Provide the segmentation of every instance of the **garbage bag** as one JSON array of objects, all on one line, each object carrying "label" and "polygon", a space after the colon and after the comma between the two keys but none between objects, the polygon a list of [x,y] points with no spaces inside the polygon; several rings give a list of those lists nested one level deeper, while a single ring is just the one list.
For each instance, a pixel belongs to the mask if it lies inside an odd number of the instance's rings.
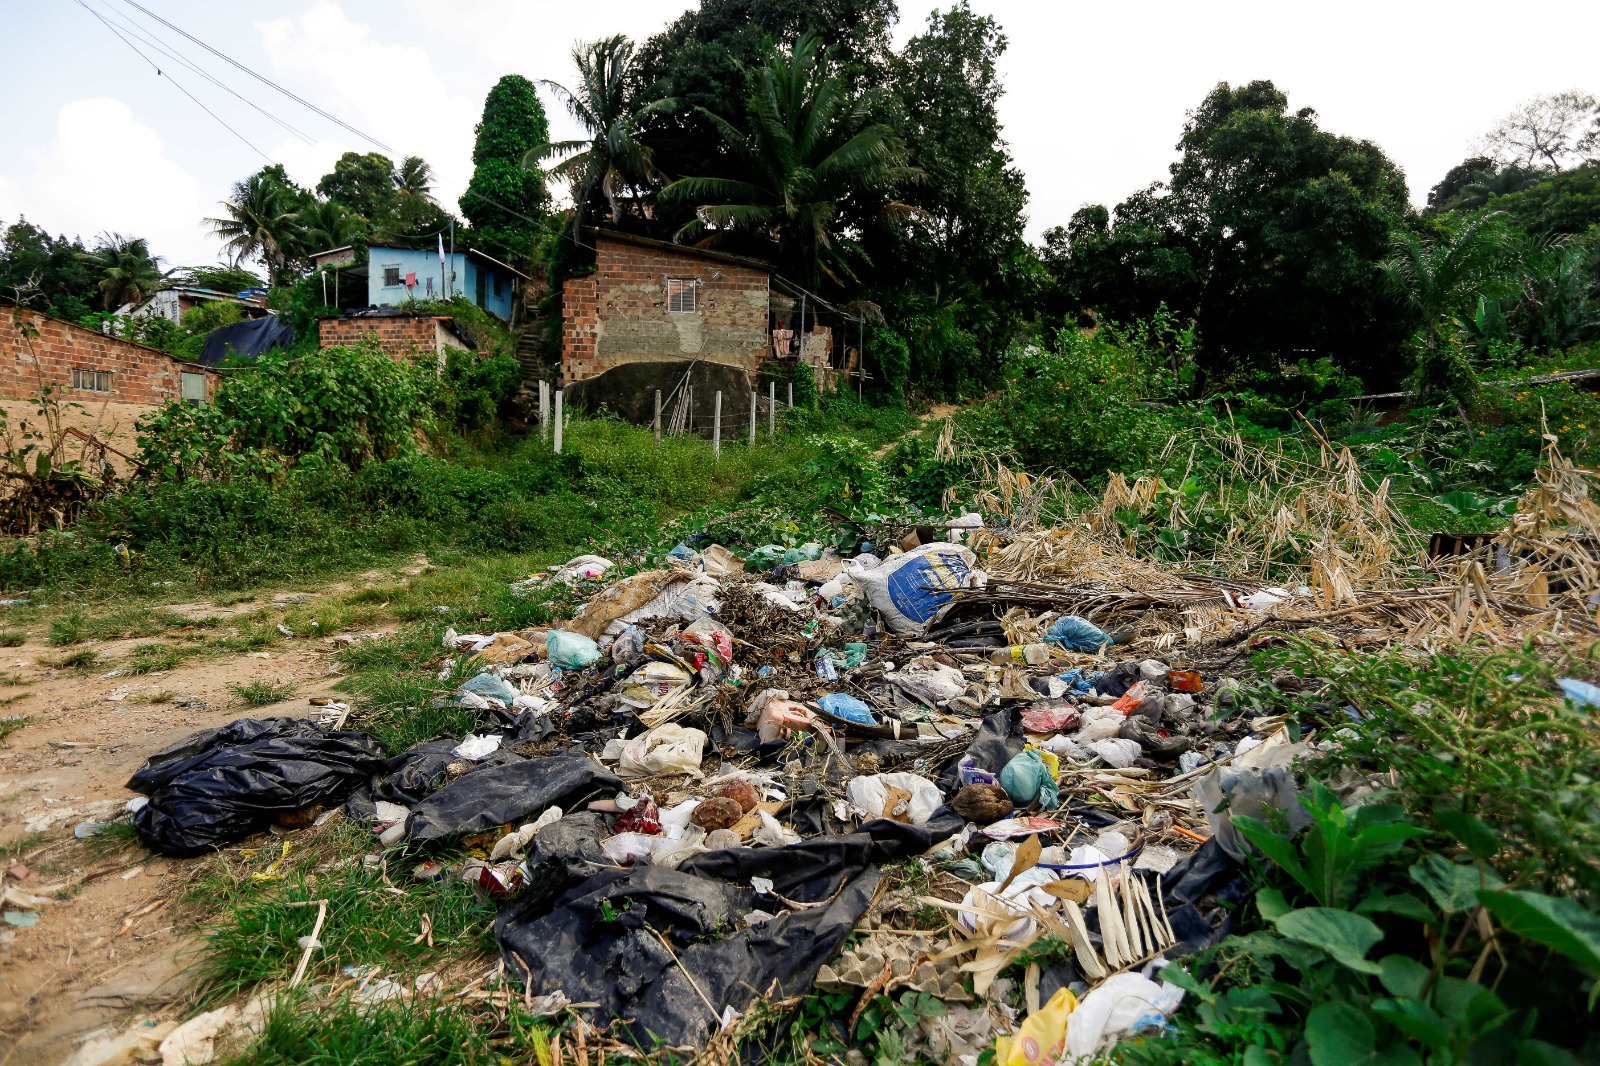
[{"label": "garbage bag", "polygon": [[1098,1049],[1113,1046],[1123,1037],[1149,1030],[1161,1030],[1181,1003],[1185,992],[1176,985],[1163,981],[1158,983],[1138,973],[1120,973],[1112,976],[1087,994],[1072,1013],[1066,1032],[1067,1060],[1074,1061],[1091,1058]]},{"label": "garbage bag", "polygon": [[241,719],[219,728],[201,731],[150,756],[126,784],[129,789],[149,795],[150,801],[134,814],[134,824],[142,841],[152,850],[171,857],[191,857],[234,843],[270,826],[278,816],[316,805],[337,805],[385,764],[381,745],[363,733],[333,730],[307,720],[287,718]]},{"label": "garbage bag", "polygon": [[[943,803],[943,796],[936,785],[927,779],[911,773],[898,772],[856,776],[846,785],[846,796],[851,805],[871,818],[881,817],[907,821],[918,826],[926,824],[932,815]],[[907,794],[900,804],[888,810],[891,789]]]},{"label": "garbage bag", "polygon": [[1037,799],[1043,809],[1050,810],[1059,806],[1059,793],[1057,784],[1039,751],[1029,748],[1017,754],[1006,763],[999,776],[999,783],[1019,806],[1025,808],[1029,806]]},{"label": "garbage bag", "polygon": [[1056,619],[1050,626],[1044,638],[1045,643],[1055,643],[1075,651],[1086,653],[1100,653],[1116,641],[1112,636],[1088,620],[1076,615],[1067,615]]},{"label": "garbage bag", "polygon": [[946,542],[932,542],[888,559],[873,569],[854,564],[849,571],[852,578],[864,591],[870,603],[883,617],[891,631],[902,634],[919,634],[928,621],[951,600],[953,590],[980,583],[982,572],[976,569],[976,556],[966,548]]},{"label": "garbage bag", "polygon": [[818,702],[822,711],[835,718],[863,725],[873,725],[877,724],[869,706],[863,701],[847,694],[827,694],[820,697]]},{"label": "garbage bag", "polygon": [[596,555],[581,555],[568,561],[551,573],[549,578],[550,582],[558,582],[570,585],[581,579],[588,578],[600,578],[615,564],[611,561]]},{"label": "garbage bag", "polygon": [[579,669],[589,666],[600,658],[600,652],[595,639],[581,633],[553,630],[547,636],[547,657],[552,664],[567,669]]},{"label": "garbage bag", "polygon": [[666,587],[648,602],[609,624],[606,631],[615,632],[624,626],[659,620],[692,622],[713,614],[719,609],[718,596],[721,590],[720,582],[702,575],[688,580],[678,580]]},{"label": "garbage bag", "polygon": [[[394,803],[409,807],[417,804],[445,784],[449,778],[448,767],[459,765],[464,761],[453,754],[457,742],[450,738],[437,738],[418,744],[385,762],[380,773],[372,778],[371,796],[374,800]],[[479,772],[490,767],[522,761],[522,757],[503,747],[471,765],[467,772]]]},{"label": "garbage bag", "polygon": [[620,791],[624,784],[585,755],[575,753],[519,761],[463,774],[416,805],[407,821],[406,834],[411,841],[431,841],[532,820],[552,805],[568,810],[590,799]]},{"label": "garbage bag", "polygon": [[511,705],[519,692],[499,675],[485,670],[461,685],[457,692],[470,692],[489,699],[496,699],[507,706]]},{"label": "garbage bag", "polygon": [[570,631],[595,639],[599,638],[611,623],[647,604],[668,586],[681,580],[681,570],[652,570],[629,576],[608,586],[589,599],[582,611],[568,624]]},{"label": "garbage bag", "polygon": [[940,704],[966,692],[966,682],[964,674],[958,669],[940,663],[928,656],[923,656],[913,660],[901,669],[885,675],[885,679],[909,694],[930,704]]}]

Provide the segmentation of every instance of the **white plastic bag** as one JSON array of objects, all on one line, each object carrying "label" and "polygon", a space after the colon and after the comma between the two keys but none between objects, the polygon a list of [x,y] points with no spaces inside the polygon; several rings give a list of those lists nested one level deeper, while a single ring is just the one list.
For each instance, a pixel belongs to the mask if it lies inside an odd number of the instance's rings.
[{"label": "white plastic bag", "polygon": [[966,682],[964,674],[958,669],[944,665],[926,655],[913,660],[900,670],[886,674],[885,678],[907,693],[928,703],[937,705],[966,692]]},{"label": "white plastic bag", "polygon": [[752,836],[752,843],[760,845],[780,847],[799,843],[801,839],[798,833],[782,825],[775,816],[765,810],[758,810],[760,821]]},{"label": "white plastic bag", "polygon": [[887,559],[879,567],[867,568],[858,558],[849,570],[850,576],[864,591],[870,603],[883,617],[890,630],[900,634],[918,634],[935,614],[949,602],[954,589],[980,585],[985,577],[976,567],[976,556],[963,546],[947,542],[933,542]]},{"label": "white plastic bag", "polygon": [[622,747],[618,763],[618,774],[624,777],[644,777],[668,773],[686,773],[698,776],[705,746],[708,736],[703,730],[668,723],[657,727],[627,741]]},{"label": "white plastic bag", "polygon": [[1184,991],[1177,986],[1163,981],[1158,983],[1138,973],[1118,973],[1087,994],[1072,1013],[1067,1028],[1067,1047],[1062,1062],[1075,1062],[1090,1058],[1099,1049],[1115,1045],[1121,1038],[1148,1029],[1163,1027],[1182,1002]]},{"label": "white plastic bag", "polygon": [[[846,795],[850,804],[869,820],[896,814],[909,819],[911,825],[924,826],[933,813],[943,802],[943,797],[938,788],[929,780],[918,775],[902,772],[857,776],[846,785]],[[911,794],[903,811],[885,812],[890,789],[897,789]]]},{"label": "white plastic bag", "polygon": [[1092,706],[1085,709],[1078,731],[1073,738],[1078,745],[1087,748],[1095,742],[1116,737],[1125,723],[1125,718],[1123,714],[1109,706]]},{"label": "white plastic bag", "polygon": [[1137,741],[1115,738],[1109,738],[1096,741],[1086,746],[1086,750],[1096,755],[1110,767],[1125,769],[1133,765],[1134,761],[1143,753]]}]

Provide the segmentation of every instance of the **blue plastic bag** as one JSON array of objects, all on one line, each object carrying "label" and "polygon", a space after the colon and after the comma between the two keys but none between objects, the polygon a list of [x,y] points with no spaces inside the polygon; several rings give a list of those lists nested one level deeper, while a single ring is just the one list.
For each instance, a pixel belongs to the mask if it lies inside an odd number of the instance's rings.
[{"label": "blue plastic bag", "polygon": [[519,693],[500,676],[491,672],[484,672],[475,676],[460,686],[461,690],[468,691],[483,697],[497,699],[509,706]]},{"label": "blue plastic bag", "polygon": [[1567,699],[1581,706],[1600,706],[1600,687],[1585,681],[1567,678],[1557,680]]},{"label": "blue plastic bag", "polygon": [[1067,685],[1068,693],[1082,695],[1090,693],[1101,675],[1099,672],[1087,672],[1080,668],[1073,668],[1059,675],[1059,679]]},{"label": "blue plastic bag", "polygon": [[1048,643],[1058,643],[1071,650],[1086,653],[1097,653],[1115,642],[1111,636],[1093,623],[1079,616],[1067,615],[1059,618],[1051,624],[1044,639]]},{"label": "blue plastic bag", "polygon": [[828,694],[819,698],[818,703],[824,712],[833,717],[863,725],[875,725],[876,721],[868,705],[858,698],[845,694]]}]

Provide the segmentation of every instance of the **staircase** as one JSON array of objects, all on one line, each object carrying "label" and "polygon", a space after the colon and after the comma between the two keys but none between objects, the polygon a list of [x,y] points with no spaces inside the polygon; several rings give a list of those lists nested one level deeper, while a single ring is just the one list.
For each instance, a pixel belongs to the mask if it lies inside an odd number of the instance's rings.
[{"label": "staircase", "polygon": [[522,368],[522,377],[524,381],[535,381],[541,376],[548,376],[549,370],[543,365],[541,347],[542,322],[536,321],[521,326],[515,333],[514,354]]}]

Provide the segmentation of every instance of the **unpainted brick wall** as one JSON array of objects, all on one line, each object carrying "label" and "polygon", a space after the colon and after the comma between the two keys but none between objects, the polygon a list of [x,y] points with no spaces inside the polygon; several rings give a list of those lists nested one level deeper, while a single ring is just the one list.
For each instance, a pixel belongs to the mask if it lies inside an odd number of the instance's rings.
[{"label": "unpainted brick wall", "polygon": [[324,318],[319,321],[319,342],[321,348],[354,345],[369,337],[374,337],[383,351],[397,361],[433,360],[437,357],[440,331],[439,316],[423,315],[404,315],[367,318]]},{"label": "unpainted brick wall", "polygon": [[[698,358],[754,370],[768,352],[769,277],[761,270],[667,250],[642,247],[600,236],[596,241],[596,270],[593,275],[566,280],[563,290],[563,375],[566,381],[583,380],[627,362]],[[667,310],[667,279],[696,279],[699,283],[697,312],[675,313]]]},{"label": "unpainted brick wall", "polygon": [[[0,307],[0,399],[18,400],[37,397],[43,384],[62,388],[61,397],[77,402],[112,402],[153,406],[182,398],[182,372],[206,373],[208,400],[217,385],[218,374],[195,364],[182,363],[161,350],[98,333],[36,312]],[[101,392],[72,388],[74,369],[111,372],[111,392]],[[20,315],[21,330],[14,315]]]}]

